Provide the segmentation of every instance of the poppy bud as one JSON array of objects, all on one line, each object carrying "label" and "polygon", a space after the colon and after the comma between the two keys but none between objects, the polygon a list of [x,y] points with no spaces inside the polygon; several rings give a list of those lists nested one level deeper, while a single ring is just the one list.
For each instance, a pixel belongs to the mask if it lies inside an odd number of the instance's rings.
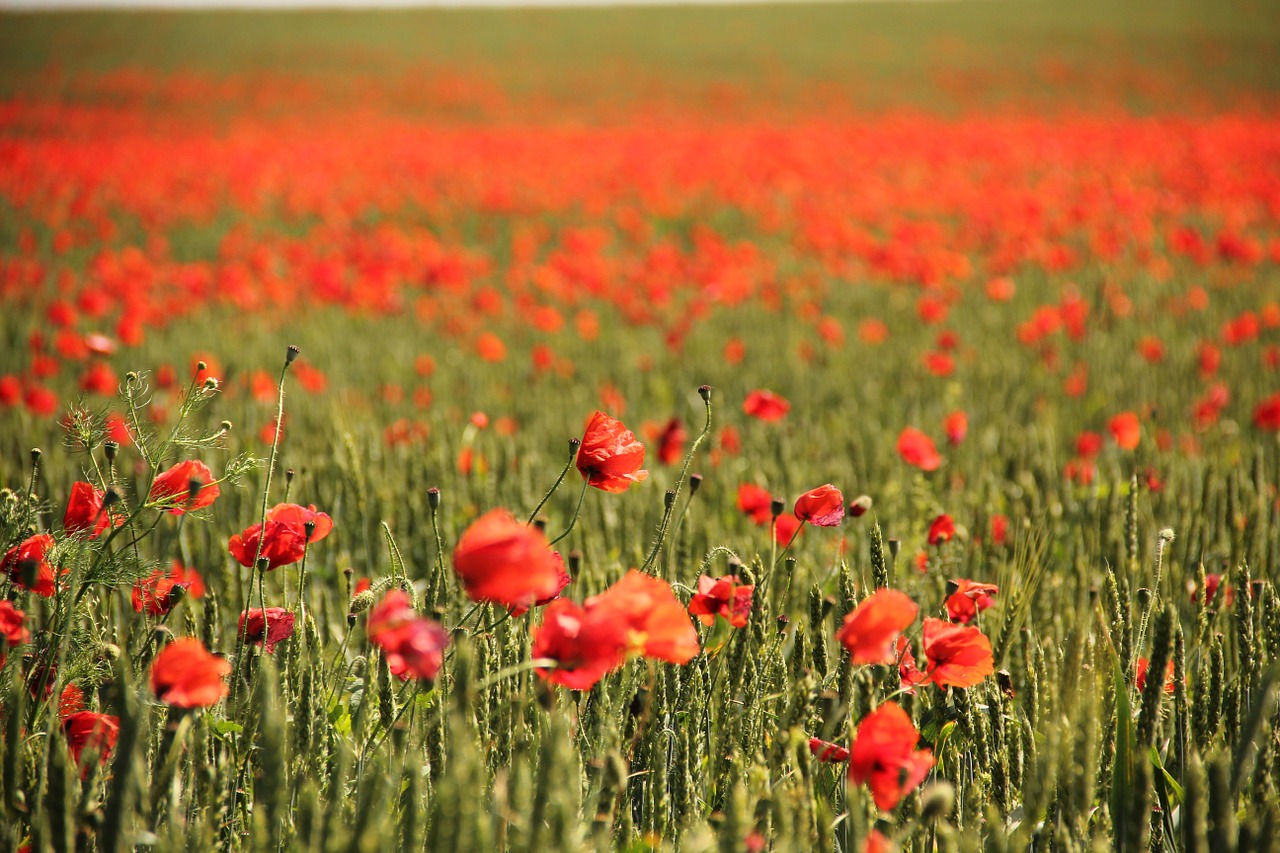
[{"label": "poppy bud", "polygon": [[181,602],[186,593],[186,588],[179,584],[174,584],[169,590],[167,598],[169,608],[171,609]]},{"label": "poppy bud", "polygon": [[534,528],[539,531],[545,533],[547,525],[547,518],[540,516],[534,520],[533,525]]},{"label": "poppy bud", "polygon": [[667,490],[664,495],[664,507],[669,510],[674,506],[676,499],[676,492],[673,490]]},{"label": "poppy bud", "polygon": [[955,580],[948,580],[945,589],[945,594],[948,598],[959,590],[959,583]]},{"label": "poppy bud", "polygon": [[569,553],[567,561],[567,568],[570,574],[575,577],[579,574],[583,555],[579,550],[574,550]]},{"label": "poppy bud", "polygon": [[349,607],[349,615],[353,616],[369,609],[375,602],[375,596],[372,590],[364,590],[358,594],[353,598]]},{"label": "poppy bud", "polygon": [[30,450],[30,457],[33,466],[38,465],[42,455],[42,450],[37,447]]},{"label": "poppy bud", "polygon": [[849,506],[849,515],[854,518],[862,517],[872,506],[872,497],[865,495],[860,495],[851,502]]},{"label": "poppy bud", "polygon": [[785,634],[786,631],[789,625],[789,618],[784,614],[778,616],[776,621],[777,623],[777,630],[780,635]]},{"label": "poppy bud", "polygon": [[690,475],[689,481],[690,495],[691,497],[697,493],[703,480],[702,474],[695,473]]},{"label": "poppy bud", "polygon": [[103,495],[102,505],[104,509],[119,502],[121,499],[119,492],[113,487],[109,487]]},{"label": "poppy bud", "polygon": [[264,573],[270,569],[270,562],[268,558],[264,557],[260,557],[257,561],[257,570]]},{"label": "poppy bud", "polygon": [[1007,670],[1000,670],[995,673],[998,687],[1003,695],[1011,699],[1015,696],[1015,692],[1011,675]]},{"label": "poppy bud", "polygon": [[354,627],[356,620],[356,614],[348,612],[346,619],[348,628]]},{"label": "poppy bud", "polygon": [[188,492],[187,503],[189,504],[194,503],[199,492],[204,484],[200,479],[193,478],[188,481]]},{"label": "poppy bud", "polygon": [[771,500],[770,507],[772,518],[775,519],[782,514],[785,509],[785,503],[780,499],[775,498]]},{"label": "poppy bud", "polygon": [[219,383],[217,378],[210,376],[211,377],[206,377],[203,383],[203,390],[210,392],[217,390]]},{"label": "poppy bud", "polygon": [[949,782],[941,781],[930,785],[921,792],[921,819],[926,822],[943,818],[950,814],[954,806],[955,798],[955,789]]},{"label": "poppy bud", "polygon": [[1161,543],[1171,542],[1175,537],[1175,531],[1171,528],[1164,528],[1159,531],[1158,536]]},{"label": "poppy bud", "polygon": [[118,452],[119,444],[112,440],[106,440],[103,445],[105,457],[109,465],[113,463]]},{"label": "poppy bud", "polygon": [[316,529],[316,524],[315,520],[307,520],[303,526],[308,541],[311,541]]},{"label": "poppy bud", "polygon": [[[207,368],[207,364],[204,360],[199,360],[196,365],[196,372],[199,373],[205,371]],[[131,375],[136,377],[136,374],[131,374]]]},{"label": "poppy bud", "polygon": [[581,439],[574,437],[568,440],[569,453],[571,457],[576,456],[581,445]]},{"label": "poppy bud", "polygon": [[289,467],[285,472],[286,487],[287,486],[291,485],[293,480],[295,476],[295,469]]},{"label": "poppy bud", "polygon": [[698,392],[700,396],[705,403],[710,403],[712,391],[712,387],[704,384],[699,387]]},{"label": "poppy bud", "polygon": [[430,509],[434,512],[439,509],[441,495],[439,487],[430,487],[427,492],[428,502]]},{"label": "poppy bud", "polygon": [[119,659],[121,655],[121,650],[119,646],[113,643],[103,643],[99,648],[99,654],[102,659],[106,661],[114,661]]},{"label": "poppy bud", "polygon": [[901,548],[901,541],[895,538],[891,538],[886,541],[892,558],[896,561]]},{"label": "poppy bud", "polygon": [[1137,598],[1139,603],[1143,608],[1149,605],[1153,598],[1153,590],[1144,587],[1137,590]]},{"label": "poppy bud", "polygon": [[153,632],[156,648],[158,649],[162,648],[173,640],[173,633],[166,625],[159,625],[154,628]]},{"label": "poppy bud", "polygon": [[296,359],[300,353],[300,349],[295,345],[289,345],[286,354],[286,358],[285,362],[286,366],[292,364]]}]

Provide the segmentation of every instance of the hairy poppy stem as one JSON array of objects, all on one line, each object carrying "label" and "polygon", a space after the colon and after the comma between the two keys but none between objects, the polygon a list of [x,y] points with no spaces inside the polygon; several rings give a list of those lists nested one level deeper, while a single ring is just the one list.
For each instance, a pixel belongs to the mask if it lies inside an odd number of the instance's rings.
[{"label": "hairy poppy stem", "polygon": [[547,544],[552,546],[567,537],[573,529],[579,516],[590,481],[585,477],[576,507],[567,528],[558,536]]},{"label": "hairy poppy stem", "polygon": [[688,478],[693,459],[701,445],[710,435],[712,421],[711,386],[704,385],[699,388],[699,394],[704,402],[705,414],[705,421],[703,429],[691,445],[684,459],[683,464],[675,485],[671,491],[671,498],[667,503],[655,540],[648,555],[639,570],[643,572],[647,572],[656,559],[668,532],[672,515],[681,490]]},{"label": "hairy poppy stem", "polygon": [[539,513],[563,482],[569,470],[573,467],[578,450],[581,445],[581,441],[575,438],[569,440],[569,454],[566,463],[554,483],[531,513],[526,523],[528,525],[532,525]]}]

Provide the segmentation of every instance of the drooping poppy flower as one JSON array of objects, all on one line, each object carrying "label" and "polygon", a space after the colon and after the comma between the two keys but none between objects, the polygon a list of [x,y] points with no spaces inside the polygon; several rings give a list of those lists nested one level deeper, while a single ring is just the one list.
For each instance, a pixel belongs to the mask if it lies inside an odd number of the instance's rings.
[{"label": "drooping poppy flower", "polygon": [[266,653],[272,653],[278,643],[292,635],[295,624],[295,614],[280,607],[269,607],[264,610],[258,607],[241,613],[237,631],[250,643],[263,643]]},{"label": "drooping poppy flower", "polygon": [[220,494],[220,489],[209,468],[202,461],[188,460],[175,465],[155,478],[148,495],[148,503],[158,505],[174,515],[181,515],[186,512],[202,509],[212,504]]},{"label": "drooping poppy flower", "polygon": [[1138,446],[1141,436],[1141,426],[1137,415],[1132,412],[1123,412],[1111,418],[1108,424],[1108,429],[1117,445],[1124,450],[1133,450]]},{"label": "drooping poppy flower", "polygon": [[449,641],[448,634],[441,625],[416,613],[407,594],[400,590],[391,590],[370,612],[367,631],[370,641],[383,650],[390,672],[403,680],[414,678],[434,680],[443,662],[444,653]]},{"label": "drooping poppy flower", "polygon": [[978,583],[968,579],[961,578],[954,581],[957,588],[946,600],[945,604],[950,620],[962,624],[967,624],[973,620],[977,614],[988,609],[995,604],[993,596],[998,594],[998,587],[993,584]]},{"label": "drooping poppy flower", "polygon": [[533,631],[532,658],[555,660],[555,667],[535,670],[547,681],[577,690],[588,689],[609,672],[624,663],[629,656],[640,655],[683,665],[698,653],[697,633],[669,584],[632,569],[620,580],[602,593],[589,599],[582,605],[562,599],[551,603],[544,612],[543,622]]},{"label": "drooping poppy flower", "polygon": [[829,527],[838,525],[844,516],[844,499],[842,494],[834,485],[826,484],[802,494],[795,503],[794,512],[796,518],[816,526]]},{"label": "drooping poppy flower", "polygon": [[927,536],[927,540],[930,545],[938,546],[951,540],[955,534],[955,527],[953,519],[945,513],[934,518],[930,525]]},{"label": "drooping poppy flower", "polygon": [[738,487],[737,502],[739,510],[748,515],[755,524],[768,524],[772,517],[772,497],[766,489],[752,484],[743,484]]},{"label": "drooping poppy flower", "polygon": [[506,510],[494,509],[477,519],[459,538],[453,554],[453,566],[471,600],[496,603],[509,608],[527,607],[540,600],[554,597],[563,586],[557,558],[541,532],[518,521]]},{"label": "drooping poppy flower", "polygon": [[204,581],[198,571],[184,567],[176,559],[167,573],[162,570],[155,570],[148,576],[135,582],[131,595],[132,605],[135,612],[156,616],[163,616],[170,611],[181,595],[188,595],[196,599],[202,598],[205,591]]},{"label": "drooping poppy flower", "polygon": [[[1150,664],[1147,658],[1139,657],[1135,663],[1135,682],[1139,692],[1145,692],[1147,677]],[[1173,694],[1177,688],[1174,679],[1175,664],[1171,659],[1166,666],[1166,678],[1163,689],[1166,694]]]},{"label": "drooping poppy flower", "polygon": [[897,450],[903,461],[926,472],[935,471],[942,463],[942,458],[938,453],[934,444],[927,434],[915,427],[905,427],[897,439]]},{"label": "drooping poppy flower", "polygon": [[[30,638],[29,632],[25,627],[25,613],[6,600],[0,600],[0,636],[10,648],[27,642]],[[4,658],[0,656],[0,662]]]},{"label": "drooping poppy flower", "polygon": [[935,618],[925,618],[923,629],[923,650],[927,662],[926,673],[931,681],[939,686],[972,687],[994,672],[993,654],[989,639],[977,628],[957,625]]},{"label": "drooping poppy flower", "polygon": [[[95,488],[91,483],[80,481],[73,484],[64,516],[64,530],[70,533],[89,531],[89,538],[97,538],[112,522],[110,515],[104,508],[105,493]],[[123,523],[123,518],[116,523]]]},{"label": "drooping poppy flower", "polygon": [[[87,750],[96,752],[100,765],[106,765],[117,742],[119,731],[119,717],[88,711],[80,711],[67,716],[63,721],[63,729],[73,762],[78,767],[81,763],[81,756]],[[87,773],[89,768],[83,768],[82,775]]]},{"label": "drooping poppy flower", "polygon": [[576,460],[576,467],[589,484],[606,492],[617,493],[625,491],[633,484],[644,481],[648,476],[648,471],[641,468],[644,463],[645,447],[622,422],[600,411],[596,411],[589,420]]},{"label": "drooping poppy flower", "polygon": [[56,590],[56,577],[53,567],[48,563],[47,558],[54,545],[54,538],[49,534],[36,534],[8,550],[0,563],[0,567],[19,588],[27,589],[42,597],[52,597]]},{"label": "drooping poppy flower", "polygon": [[[559,581],[559,587],[553,595],[541,598],[532,603],[534,607],[544,606],[557,599],[562,595],[563,591],[573,580],[566,568],[563,558],[559,552],[553,551],[552,553],[556,563]],[[509,609],[514,618],[521,616],[529,610],[529,606],[518,606]]]},{"label": "drooping poppy flower", "polygon": [[172,706],[186,708],[207,707],[215,704],[228,694],[228,686],[224,678],[231,672],[231,664],[223,658],[210,654],[199,639],[187,637],[175,640],[167,645],[156,657],[150,668],[150,684],[153,694],[161,701]]},{"label": "drooping poppy flower", "polygon": [[885,811],[893,810],[904,797],[922,783],[933,766],[934,760],[930,750],[916,750],[919,734],[908,715],[896,703],[886,702],[875,709],[859,723],[850,752],[849,779],[858,784],[866,783],[878,808]]},{"label": "drooping poppy flower", "polygon": [[291,522],[267,520],[265,527],[261,524],[256,524],[231,537],[228,542],[228,550],[241,565],[250,568],[254,567],[256,559],[265,559],[269,570],[301,561],[306,551],[307,539],[304,528]]},{"label": "drooping poppy flower", "polygon": [[786,417],[790,409],[790,403],[784,398],[768,390],[759,389],[749,392],[744,401],[743,408],[744,413],[759,420],[769,422],[778,421]]},{"label": "drooping poppy flower", "polygon": [[957,410],[948,414],[943,420],[942,427],[950,445],[957,446],[963,442],[967,435],[968,429],[968,414],[962,410]]},{"label": "drooping poppy flower", "polygon": [[752,603],[754,585],[740,585],[737,575],[728,575],[715,579],[703,574],[698,581],[698,591],[691,599],[688,608],[689,613],[698,617],[704,625],[713,625],[716,615],[723,616],[734,628],[742,628],[748,624]]},{"label": "drooping poppy flower", "polygon": [[680,461],[683,457],[685,444],[687,440],[687,432],[679,418],[672,418],[664,427],[658,439],[658,457],[661,464],[672,465]]},{"label": "drooping poppy flower", "polygon": [[865,664],[882,664],[894,662],[894,641],[903,630],[914,622],[920,608],[903,592],[885,588],[876,591],[862,601],[846,616],[842,625],[836,633],[836,639],[850,652],[852,663]]},{"label": "drooping poppy flower", "polygon": [[842,763],[850,759],[850,750],[835,744],[815,737],[809,739],[808,744],[811,754],[819,761],[825,763]]}]

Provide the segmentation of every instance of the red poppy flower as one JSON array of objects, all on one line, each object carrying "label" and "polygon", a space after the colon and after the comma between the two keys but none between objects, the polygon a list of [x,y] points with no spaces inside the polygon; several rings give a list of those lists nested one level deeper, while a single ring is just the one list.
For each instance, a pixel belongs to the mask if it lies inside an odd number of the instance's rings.
[{"label": "red poppy flower", "polygon": [[[67,716],[63,721],[63,729],[73,762],[78,767],[81,763],[81,756],[87,750],[96,751],[100,765],[106,765],[117,742],[119,731],[119,721],[117,717],[88,711],[81,711]],[[81,774],[89,772],[86,767]]]},{"label": "red poppy flower", "polygon": [[495,509],[478,518],[462,535],[458,541],[453,555],[453,566],[471,600],[497,603],[509,608],[527,607],[540,600],[554,597],[562,587],[561,573],[555,553],[551,551],[544,535],[536,529],[520,523],[507,510]]},{"label": "red poppy flower", "polygon": [[1138,446],[1141,436],[1141,426],[1137,415],[1132,412],[1123,412],[1111,418],[1108,424],[1108,429],[1117,445],[1124,450],[1133,450]]},{"label": "red poppy flower", "polygon": [[[563,591],[573,580],[566,568],[563,558],[559,552],[553,551],[553,557],[556,563],[559,587],[554,594],[537,600],[533,604],[534,608],[544,606],[561,597]],[[529,606],[518,606],[510,608],[511,616],[518,617],[529,611]]]},{"label": "red poppy flower", "polygon": [[548,681],[575,690],[588,690],[609,672],[624,662],[626,642],[620,629],[589,620],[587,610],[574,602],[562,599],[552,602],[544,611],[542,623],[534,630],[531,654],[534,659],[550,659],[556,662],[555,669],[537,669],[538,674]]},{"label": "red poppy flower", "polygon": [[326,513],[317,511],[314,504],[303,507],[299,505],[290,503],[282,503],[276,505],[268,511],[266,518],[268,522],[278,522],[290,524],[305,532],[305,526],[309,521],[315,524],[314,530],[309,539],[308,543],[315,543],[325,538],[332,530],[334,525],[330,516]]},{"label": "red poppy flower", "polygon": [[887,811],[894,809],[903,797],[921,784],[933,766],[934,760],[930,750],[915,750],[919,735],[909,716],[894,702],[886,702],[870,713],[859,723],[850,752],[849,779],[857,784],[866,783],[878,808]]},{"label": "red poppy flower", "polygon": [[47,561],[47,557],[54,545],[54,538],[48,534],[36,534],[10,549],[0,563],[0,570],[7,572],[10,578],[18,587],[27,589],[42,597],[52,597],[56,590],[56,579],[54,569]]},{"label": "red poppy flower", "polygon": [[197,599],[202,598],[205,591],[203,579],[196,570],[183,567],[176,559],[167,574],[162,570],[155,570],[148,576],[135,582],[131,596],[133,609],[140,613],[144,612],[153,616],[161,616],[168,613],[176,603],[174,589],[181,589],[185,594]]},{"label": "red poppy flower", "polygon": [[576,461],[577,468],[590,485],[607,492],[618,493],[647,478],[648,471],[641,469],[645,456],[645,447],[622,422],[600,411],[596,411],[589,420]]},{"label": "red poppy flower", "polygon": [[957,625],[935,618],[925,618],[923,630],[923,649],[927,662],[926,672],[930,680],[939,686],[972,687],[994,671],[993,655],[989,639],[976,628]]},{"label": "red poppy flower", "polygon": [[967,624],[975,618],[977,614],[990,608],[995,603],[993,597],[998,594],[998,587],[993,584],[978,583],[968,579],[961,578],[954,581],[957,586],[957,590],[947,598],[945,603],[949,618],[954,622]]},{"label": "red poppy flower", "polygon": [[[79,481],[73,484],[64,518],[64,530],[70,533],[89,531],[89,538],[95,538],[113,522],[108,513],[103,509],[105,494],[87,482]],[[123,523],[121,518],[116,524]]]},{"label": "red poppy flower", "polygon": [[743,406],[744,413],[750,416],[766,422],[778,421],[784,418],[789,413],[790,405],[786,399],[767,390],[760,389],[749,392],[745,399]]},{"label": "red poppy flower", "polygon": [[1103,437],[1098,433],[1089,431],[1084,431],[1079,434],[1076,441],[1076,454],[1082,459],[1089,460],[1095,458],[1101,451],[1103,447],[1104,441]]},{"label": "red poppy flower", "polygon": [[829,527],[838,525],[844,516],[844,499],[842,493],[831,484],[826,484],[807,492],[799,497],[795,503],[794,512],[796,518],[817,526]]},{"label": "red poppy flower", "polygon": [[282,608],[270,607],[265,609],[255,608],[241,613],[238,624],[238,633],[243,635],[246,641],[252,643],[263,643],[266,653],[272,653],[278,643],[292,635],[295,624],[295,614]]},{"label": "red poppy flower", "polygon": [[768,524],[772,517],[772,498],[768,491],[753,484],[741,484],[738,489],[737,500],[738,508],[752,519],[757,524]]},{"label": "red poppy flower", "polygon": [[897,439],[897,451],[904,462],[927,472],[935,471],[942,464],[942,458],[938,453],[932,440],[922,431],[914,427],[905,427]]},{"label": "red poppy flower", "polygon": [[943,431],[952,447],[962,443],[967,435],[968,427],[968,414],[961,409],[950,413],[944,418],[942,423]]},{"label": "red poppy flower", "polygon": [[24,643],[30,639],[30,635],[25,626],[25,612],[18,609],[10,602],[6,600],[0,600],[0,636],[10,648]]},{"label": "red poppy flower", "polygon": [[[1136,675],[1135,682],[1139,692],[1145,691],[1149,665],[1148,659],[1144,657],[1139,657],[1135,664]],[[1174,679],[1175,666],[1173,661],[1169,661],[1166,670],[1166,678],[1163,690],[1167,694],[1173,694],[1177,688]]]},{"label": "red poppy flower", "polygon": [[894,652],[898,662],[901,689],[906,692],[914,693],[914,688],[929,681],[928,676],[918,668],[911,644],[905,636],[899,636],[894,645]]},{"label": "red poppy flower", "polygon": [[[1205,576],[1205,593],[1203,603],[1206,607],[1214,603],[1219,590],[1222,589],[1224,595],[1223,606],[1230,607],[1234,602],[1234,590],[1231,586],[1223,584],[1223,575],[1216,573],[1212,573]],[[1197,603],[1199,598],[1196,594],[1194,583],[1188,582],[1191,589],[1191,603]]]},{"label": "red poppy flower", "polygon": [[951,540],[955,534],[955,526],[951,517],[946,514],[941,514],[932,521],[927,534],[927,540],[930,545],[937,546]]},{"label": "red poppy flower", "polygon": [[390,672],[404,681],[411,677],[433,681],[443,662],[444,651],[449,643],[448,633],[437,622],[418,615],[413,609],[409,598],[402,590],[391,590],[370,612],[367,630],[369,640],[383,650]]},{"label": "red poppy flower", "polygon": [[849,750],[836,744],[815,737],[809,739],[808,743],[811,754],[821,762],[826,763],[842,763],[849,760],[850,754]]},{"label": "red poppy flower", "polygon": [[894,847],[891,841],[878,830],[872,829],[865,838],[862,853],[893,853]]},{"label": "red poppy flower", "polygon": [[170,643],[155,657],[150,670],[150,683],[153,694],[161,701],[172,706],[186,708],[205,707],[213,705],[227,695],[228,689],[225,678],[231,671],[230,662],[211,654],[197,638],[181,638]]},{"label": "red poppy flower", "polygon": [[1252,422],[1259,429],[1273,432],[1280,431],[1280,391],[1257,404],[1253,413]]},{"label": "red poppy flower", "polygon": [[191,460],[179,463],[156,477],[149,492],[148,503],[158,505],[175,515],[204,508],[212,504],[220,494],[219,487],[209,468],[203,462]]},{"label": "red poppy flower", "polygon": [[779,515],[773,526],[773,533],[775,542],[784,547],[790,544],[794,538],[798,535],[801,528],[801,522],[792,515]]},{"label": "red poppy flower", "polygon": [[894,659],[893,644],[898,635],[914,621],[920,609],[905,593],[890,589],[879,589],[862,601],[846,616],[842,625],[836,633],[836,638],[850,653],[852,662],[862,664],[878,664],[891,663]]},{"label": "red poppy flower", "polygon": [[678,462],[683,458],[685,441],[687,441],[687,432],[678,418],[672,418],[663,429],[658,439],[658,458],[661,464],[672,465]]},{"label": "red poppy flower", "polygon": [[998,546],[1005,546],[1008,536],[1009,520],[1007,516],[1002,514],[996,514],[990,517],[991,540],[993,545]]},{"label": "red poppy flower", "polygon": [[754,585],[739,585],[739,578],[735,575],[722,576],[718,580],[702,574],[698,581],[698,592],[692,597],[687,612],[698,617],[704,625],[712,625],[717,615],[723,616],[735,628],[745,627],[748,623],[752,604]]},{"label": "red poppy flower", "polygon": [[256,559],[267,559],[267,570],[299,562],[304,556],[307,540],[304,528],[291,522],[267,520],[263,536],[263,525],[256,524],[231,537],[228,543],[228,550],[242,566],[253,568]]},{"label": "red poppy flower", "polygon": [[623,578],[599,595],[590,598],[581,606],[566,600],[553,601],[545,610],[543,622],[533,631],[532,658],[556,660],[555,669],[537,669],[540,676],[552,683],[578,690],[588,689],[633,654],[680,664],[686,663],[699,652],[696,632],[683,607],[665,582],[631,569]]}]

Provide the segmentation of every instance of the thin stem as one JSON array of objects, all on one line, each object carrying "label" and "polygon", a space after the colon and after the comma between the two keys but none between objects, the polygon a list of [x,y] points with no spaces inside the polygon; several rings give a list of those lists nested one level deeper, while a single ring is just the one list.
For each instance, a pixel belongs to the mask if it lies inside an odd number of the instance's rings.
[{"label": "thin stem", "polygon": [[639,571],[647,571],[653,564],[666,538],[672,514],[684,484],[687,480],[692,461],[697,451],[710,434],[712,419],[710,388],[703,385],[702,393],[706,415],[703,429],[691,445],[684,459],[682,467],[672,492],[672,498],[665,510],[654,542],[649,553]]},{"label": "thin stem", "polygon": [[573,466],[576,456],[576,448],[571,441],[569,457],[559,475],[552,486],[545,494],[530,515],[527,521],[527,525],[532,525],[538,514],[558,489],[563,482],[569,471]]},{"label": "thin stem", "polygon": [[564,532],[548,543],[551,547],[568,536],[573,529],[579,516],[589,484],[589,479],[584,478],[583,486],[573,514],[567,527]]}]

